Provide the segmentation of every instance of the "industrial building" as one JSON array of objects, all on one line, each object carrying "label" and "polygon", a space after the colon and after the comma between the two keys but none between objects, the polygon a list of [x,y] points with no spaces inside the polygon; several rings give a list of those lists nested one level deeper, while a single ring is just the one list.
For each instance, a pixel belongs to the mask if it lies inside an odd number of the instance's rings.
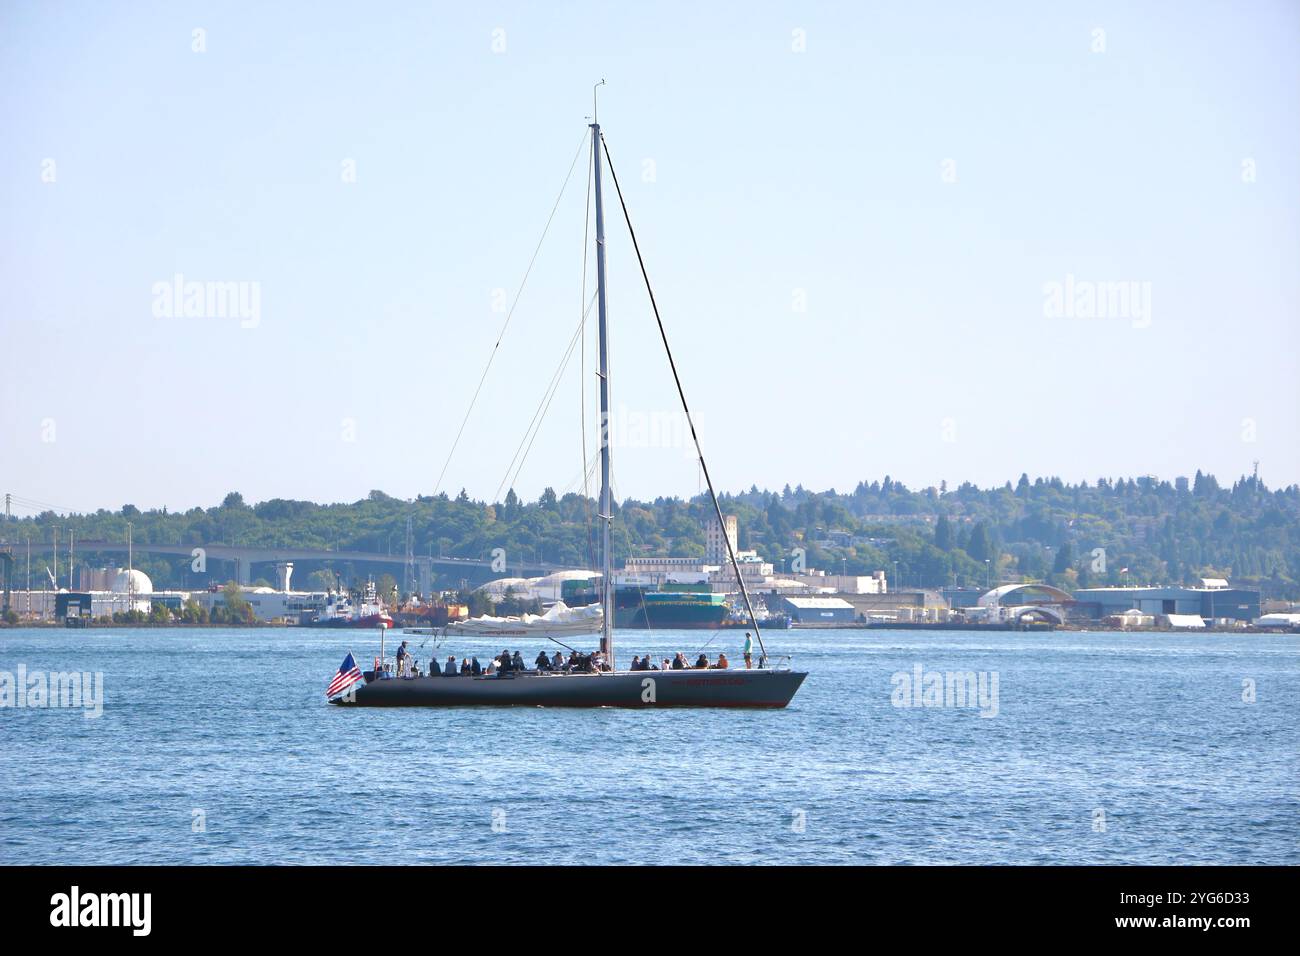
[{"label": "industrial building", "polygon": [[948,620],[949,611],[938,592],[921,589],[874,594],[870,593],[843,593],[836,595],[853,606],[858,620],[865,623],[877,624],[928,622],[934,623]]},{"label": "industrial building", "polygon": [[70,616],[79,618],[102,617],[133,610],[148,614],[154,602],[160,600],[154,593],[152,580],[140,570],[113,569],[97,578],[82,580],[90,583],[107,584],[105,588],[87,589],[73,592],[67,589],[32,591],[14,591],[11,600],[13,609],[21,615],[39,619],[53,618],[63,620]]},{"label": "industrial building", "polygon": [[723,524],[719,523],[716,517],[710,517],[705,523],[705,563],[720,566],[729,563],[728,542],[732,552],[739,551],[738,538],[738,521],[736,515],[725,515]]},{"label": "industrial building", "polygon": [[782,596],[777,601],[777,610],[788,615],[795,625],[822,624],[853,624],[856,619],[856,611],[853,605],[839,597],[810,597]]},{"label": "industrial building", "polygon": [[[240,588],[240,597],[251,606],[255,618],[262,621],[297,620],[306,612],[318,612],[324,608],[328,596],[327,592],[307,592],[279,591],[265,586]],[[225,605],[224,588],[191,592],[175,592],[178,603],[171,606],[178,611],[185,600],[191,599],[210,613],[216,605]]]},{"label": "industrial building", "polygon": [[987,588],[955,586],[944,586],[940,592],[950,608],[954,610],[972,608],[978,606],[980,598],[987,592]]},{"label": "industrial building", "polygon": [[1142,587],[1109,587],[1080,589],[1074,592],[1075,612],[1095,621],[1134,610],[1156,618],[1174,615],[1194,615],[1210,622],[1221,620],[1250,622],[1260,616],[1260,591],[1222,586],[1203,587],[1173,586],[1146,586]]},{"label": "industrial building", "polygon": [[832,574],[818,570],[812,570],[805,573],[783,573],[783,580],[795,582],[803,587],[829,593],[858,594],[886,594],[888,589],[884,571],[877,571],[870,575]]}]

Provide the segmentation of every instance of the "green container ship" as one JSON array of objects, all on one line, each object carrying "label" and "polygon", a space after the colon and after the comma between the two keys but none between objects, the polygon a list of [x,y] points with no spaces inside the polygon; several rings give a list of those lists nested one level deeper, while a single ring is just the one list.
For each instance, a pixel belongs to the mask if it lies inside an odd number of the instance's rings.
[{"label": "green container ship", "polygon": [[[710,591],[707,584],[679,584],[645,585],[616,583],[614,625],[619,628],[662,629],[714,629],[722,626],[730,611],[723,594]],[[597,591],[583,582],[574,582],[572,588],[567,581],[563,587],[563,600],[571,607],[599,602]]]},{"label": "green container ship", "polygon": [[721,626],[729,611],[723,594],[709,591],[677,589],[671,585],[654,588],[631,586],[615,587],[615,625],[620,628],[680,629],[713,629]]}]

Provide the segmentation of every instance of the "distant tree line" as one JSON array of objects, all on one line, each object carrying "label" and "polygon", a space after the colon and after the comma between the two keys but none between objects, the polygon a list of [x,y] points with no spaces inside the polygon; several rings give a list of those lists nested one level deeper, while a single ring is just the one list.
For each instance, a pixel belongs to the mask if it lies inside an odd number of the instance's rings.
[{"label": "distant tree line", "polygon": [[[779,492],[757,489],[721,497],[724,511],[738,515],[740,547],[755,550],[779,572],[802,566],[857,575],[884,569],[895,588],[1030,580],[1071,588],[1126,583],[1192,583],[1201,577],[1224,577],[1239,585],[1258,585],[1268,597],[1300,598],[1300,486],[1270,490],[1256,477],[1242,477],[1226,488],[1199,470],[1193,479],[1121,478],[1067,485],[1058,478],[1027,478],[986,490],[969,483],[912,490],[893,480],[861,482],[849,493],[785,487]],[[501,503],[474,501],[465,493],[402,500],[377,491],[354,503],[325,505],[277,498],[250,506],[234,491],[219,506],[174,512],[125,506],[117,511],[0,520],[0,540],[46,542],[71,530],[78,540],[125,540],[129,521],[136,543],[318,548],[392,554],[396,565],[404,558],[407,520],[411,519],[415,554],[490,560],[498,547],[504,551],[507,573],[522,563],[540,562],[571,567],[595,567],[599,537],[594,500],[574,493],[559,496],[548,487],[535,503],[522,501],[512,489]],[[615,505],[614,552],[617,563],[632,555],[704,556],[704,522],[713,512],[706,496],[623,501]],[[210,578],[192,573],[188,559],[138,554],[135,563],[160,588],[204,586]],[[320,567],[299,564],[294,583],[322,589],[355,575],[341,563],[325,562]],[[231,575],[227,567],[209,569],[211,584],[224,583]],[[438,585],[455,589],[459,583],[448,575]],[[78,555],[86,563],[106,563],[92,555]],[[399,584],[385,577],[382,591]]]}]

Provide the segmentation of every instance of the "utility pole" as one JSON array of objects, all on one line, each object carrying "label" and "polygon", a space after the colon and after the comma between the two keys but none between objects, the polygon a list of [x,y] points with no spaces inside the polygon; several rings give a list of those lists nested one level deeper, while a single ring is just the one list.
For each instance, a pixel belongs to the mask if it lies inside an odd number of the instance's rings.
[{"label": "utility pole", "polygon": [[128,554],[127,609],[128,615],[134,608],[134,591],[133,568],[133,524],[128,521]]}]

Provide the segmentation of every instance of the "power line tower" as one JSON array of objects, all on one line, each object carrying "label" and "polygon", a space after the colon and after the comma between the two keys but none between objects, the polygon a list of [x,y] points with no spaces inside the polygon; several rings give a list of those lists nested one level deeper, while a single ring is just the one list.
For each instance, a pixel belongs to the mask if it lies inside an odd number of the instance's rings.
[{"label": "power line tower", "polygon": [[408,596],[412,595],[415,589],[416,571],[415,567],[413,533],[413,519],[409,514],[406,519],[405,540],[405,562],[403,591]]}]

